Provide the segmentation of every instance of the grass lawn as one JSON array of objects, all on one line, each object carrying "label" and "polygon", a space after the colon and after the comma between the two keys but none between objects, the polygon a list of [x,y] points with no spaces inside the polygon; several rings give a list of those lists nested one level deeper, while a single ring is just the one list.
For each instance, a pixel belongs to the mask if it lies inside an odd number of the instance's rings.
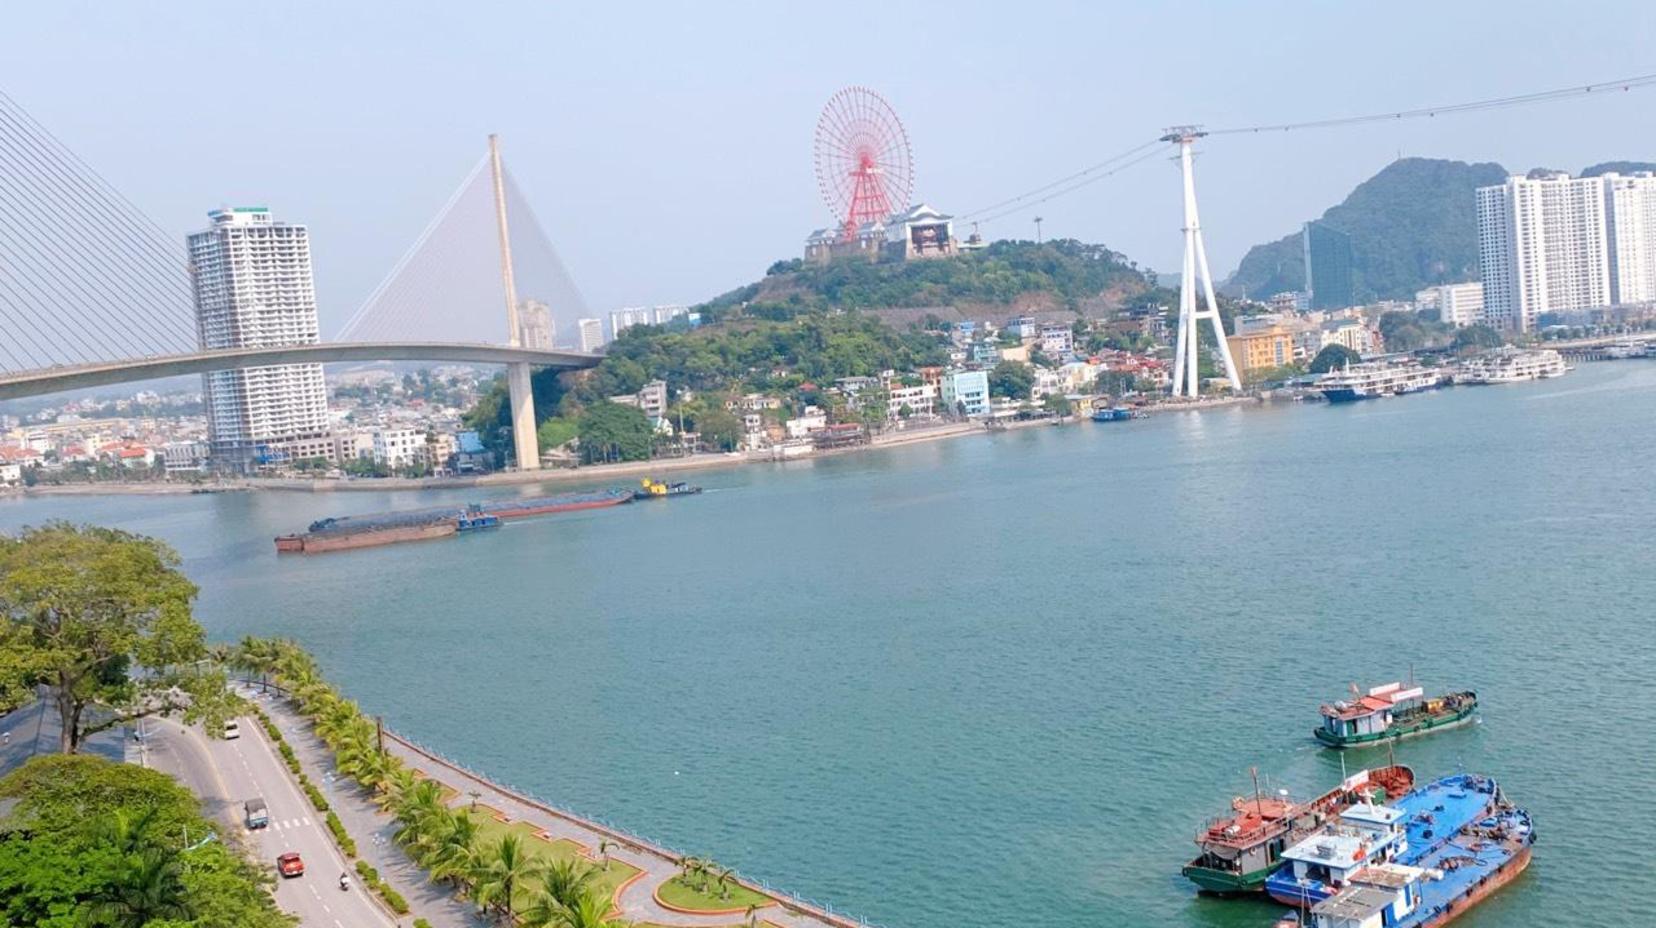
[{"label": "grass lawn", "polygon": [[[774,904],[774,899],[732,882],[722,892],[715,880],[709,880],[707,892],[703,892],[683,882],[681,877],[674,877],[658,887],[656,893],[661,902],[677,908],[700,911],[745,910],[749,905],[764,906]],[[729,893],[727,898],[721,893]]]},{"label": "grass lawn", "polygon": [[[470,814],[477,825],[481,844],[487,844],[497,841],[505,834],[514,833],[520,837],[526,850],[531,857],[549,860],[578,860],[593,867],[597,874],[592,885],[611,898],[620,886],[640,872],[637,868],[618,860],[611,860],[607,870],[603,869],[602,860],[593,860],[581,853],[580,845],[568,839],[549,841],[537,836],[538,828],[527,822],[501,823],[481,806]],[[527,886],[515,894],[514,907],[519,907],[527,903],[531,886]]]}]

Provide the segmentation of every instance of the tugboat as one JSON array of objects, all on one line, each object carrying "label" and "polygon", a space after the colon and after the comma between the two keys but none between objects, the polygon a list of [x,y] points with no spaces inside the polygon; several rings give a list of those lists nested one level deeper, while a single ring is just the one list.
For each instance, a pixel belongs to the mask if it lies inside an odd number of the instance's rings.
[{"label": "tugboat", "polygon": [[1471,718],[1478,705],[1476,693],[1470,690],[1448,693],[1437,698],[1425,699],[1422,687],[1412,686],[1406,689],[1398,681],[1369,689],[1365,695],[1358,695],[1357,686],[1352,685],[1353,699],[1320,706],[1322,724],[1313,730],[1314,736],[1325,745],[1339,749],[1361,746],[1420,734],[1465,723]]},{"label": "tugboat", "polygon": [[637,500],[645,500],[687,495],[699,494],[703,491],[701,487],[688,484],[684,482],[666,483],[649,478],[641,479],[641,490],[634,491],[633,498]]},{"label": "tugboat", "polygon": [[1254,796],[1233,798],[1229,813],[1206,822],[1195,838],[1201,853],[1180,871],[1205,893],[1229,895],[1264,891],[1268,878],[1284,864],[1283,852],[1302,837],[1313,832],[1351,806],[1402,795],[1414,787],[1414,774],[1407,766],[1395,765],[1357,772],[1330,791],[1308,802],[1295,803],[1282,794],[1267,797],[1260,792],[1256,774]]},{"label": "tugboat", "polygon": [[1100,407],[1094,411],[1091,417],[1093,422],[1104,422],[1127,421],[1135,417],[1130,407]]},{"label": "tugboat", "polygon": [[501,523],[498,516],[484,512],[480,507],[474,504],[468,507],[465,512],[456,519],[456,532],[463,533],[498,528]]}]

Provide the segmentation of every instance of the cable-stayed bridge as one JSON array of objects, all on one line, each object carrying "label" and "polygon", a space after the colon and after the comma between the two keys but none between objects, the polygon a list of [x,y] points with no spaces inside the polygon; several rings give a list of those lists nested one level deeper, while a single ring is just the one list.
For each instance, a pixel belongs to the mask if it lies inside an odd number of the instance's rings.
[{"label": "cable-stayed bridge", "polygon": [[[383,282],[333,339],[301,342],[244,331],[238,348],[205,349],[197,325],[192,277],[183,241],[160,227],[12,100],[0,92],[0,400],[202,372],[299,363],[416,360],[506,365],[517,448],[536,448],[530,368],[580,369],[595,366],[601,358],[573,350],[578,319],[588,314],[583,299],[499,155],[497,140]],[[520,455],[520,468],[537,468],[537,454]]]}]

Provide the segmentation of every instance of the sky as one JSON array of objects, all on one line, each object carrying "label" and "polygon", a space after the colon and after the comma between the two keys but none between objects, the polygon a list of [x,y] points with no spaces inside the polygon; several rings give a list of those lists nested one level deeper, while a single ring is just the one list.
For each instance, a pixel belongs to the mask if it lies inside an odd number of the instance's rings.
[{"label": "sky", "polygon": [[[776,3],[318,2],[125,4],[63,0],[8,4],[0,34],[0,87],[180,241],[221,204],[260,204],[310,227],[323,331],[331,334],[358,308],[499,133],[510,169],[595,314],[626,305],[697,302],[757,278],[772,261],[799,255],[806,233],[831,221],[813,176],[812,135],[821,107],[838,88],[859,83],[879,91],[903,118],[914,155],[916,200],[959,215],[1016,196],[1156,137],[1168,125],[1244,126],[1386,111],[1524,93],[1656,72],[1656,4],[1431,2],[987,3],[780,4]],[[1205,139],[1197,151],[1196,184],[1214,274],[1228,275],[1249,246],[1296,230],[1400,154],[1575,170],[1603,160],[1656,160],[1656,88],[1538,106],[1355,128]],[[1176,271],[1181,257],[1179,176],[1173,162],[1159,157],[981,229],[990,238],[1033,238],[1036,214],[1046,235],[1103,243],[1158,271]]]}]

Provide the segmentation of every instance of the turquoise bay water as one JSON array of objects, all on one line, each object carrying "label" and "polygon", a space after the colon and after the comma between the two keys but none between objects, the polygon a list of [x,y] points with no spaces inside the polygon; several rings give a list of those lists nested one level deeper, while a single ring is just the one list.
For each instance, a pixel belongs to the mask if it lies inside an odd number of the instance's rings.
[{"label": "turquoise bay water", "polygon": [[[396,728],[501,780],[894,928],[1044,924],[1266,926],[1278,907],[1198,898],[1178,875],[1198,822],[1248,787],[1249,766],[1303,795],[1336,782],[1342,759],[1310,741],[1318,701],[1410,673],[1430,689],[1476,688],[1485,703],[1480,724],[1402,744],[1396,758],[1429,777],[1464,769],[1491,773],[1536,816],[1541,837],[1530,873],[1457,923],[1472,926],[1628,925],[1656,919],[1648,877],[1656,727],[1645,710],[1655,675],[1656,558],[1648,541],[1656,516],[1656,364],[1593,364],[1555,382],[1451,391],[1360,405],[1229,409],[1128,423],[1021,431],[811,462],[706,472],[702,497],[517,523],[485,536],[314,557],[275,557],[270,538],[319,516],[417,505],[430,497],[361,493],[0,501],[0,528],[60,517],[119,525],[173,542],[202,590],[198,613],[216,637],[279,633],[303,640],[345,688]],[[1346,754],[1352,766],[1384,762],[1384,750]]]}]

